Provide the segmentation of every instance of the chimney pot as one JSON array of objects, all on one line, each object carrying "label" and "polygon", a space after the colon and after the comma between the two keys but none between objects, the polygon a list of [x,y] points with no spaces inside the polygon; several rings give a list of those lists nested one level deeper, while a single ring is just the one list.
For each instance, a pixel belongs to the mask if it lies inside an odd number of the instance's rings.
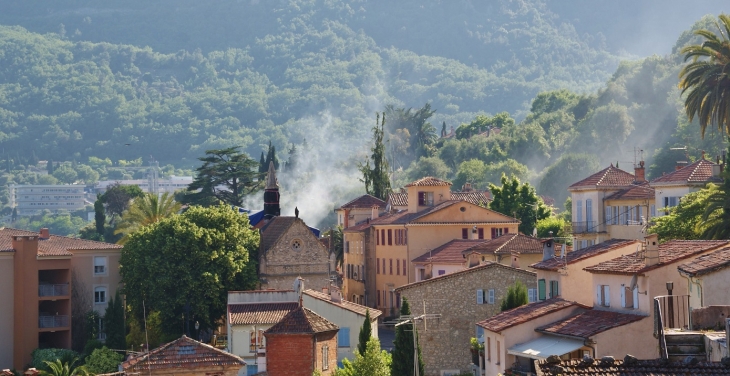
[{"label": "chimney pot", "polygon": [[657,234],[651,234],[646,236],[644,241],[645,249],[645,266],[651,266],[659,263],[659,243]]},{"label": "chimney pot", "polygon": [[42,239],[46,239],[50,238],[49,228],[41,228],[40,231],[40,236],[38,236]]},{"label": "chimney pot", "polygon": [[371,218],[373,219],[377,219],[379,216],[379,206],[373,206],[371,210]]},{"label": "chimney pot", "polygon": [[520,268],[520,262],[519,260],[520,256],[519,252],[517,252],[513,251],[512,253],[511,251],[511,257],[512,259],[511,266],[518,269]]},{"label": "chimney pot", "polygon": [[646,181],[645,174],[644,161],[640,161],[638,166],[636,167],[635,168],[635,180],[638,182],[644,182]]}]

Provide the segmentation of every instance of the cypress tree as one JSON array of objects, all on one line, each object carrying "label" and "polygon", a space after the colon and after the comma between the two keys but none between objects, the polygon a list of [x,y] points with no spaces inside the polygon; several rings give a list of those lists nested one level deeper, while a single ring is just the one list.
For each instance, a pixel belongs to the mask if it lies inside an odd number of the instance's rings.
[{"label": "cypress tree", "polygon": [[527,287],[520,281],[516,281],[515,284],[511,285],[508,289],[507,295],[503,299],[501,303],[500,310],[504,311],[524,305],[528,303],[528,294]]},{"label": "cypress tree", "polygon": [[259,173],[266,173],[268,168],[267,163],[266,165],[266,160],[264,156],[264,152],[262,151],[261,153],[259,165]]},{"label": "cypress tree", "polygon": [[446,136],[446,125],[445,121],[443,121],[442,126],[441,136],[444,137]]},{"label": "cypress tree", "polygon": [[[410,376],[414,375],[414,331],[413,324],[409,323],[397,326],[394,343],[394,349],[392,353],[391,376]],[[424,375],[424,364],[422,358],[420,344],[417,349],[418,359],[419,375]],[[400,312],[402,316],[411,314],[410,308],[407,299],[403,298],[402,306]]]},{"label": "cypress tree", "polygon": [[111,349],[118,350],[122,350],[126,349],[126,329],[124,319],[124,308],[118,291],[117,291],[114,298],[110,300],[106,310],[104,319],[106,326],[106,346]]},{"label": "cypress tree", "polygon": [[96,232],[100,235],[103,236],[105,232],[105,223],[106,219],[105,214],[105,209],[102,200],[101,195],[97,195],[97,199],[94,204]]},{"label": "cypress tree", "polygon": [[367,308],[365,318],[360,330],[359,335],[358,352],[364,357],[367,347],[367,343],[370,339],[372,335],[372,325],[369,310]]},{"label": "cypress tree", "polygon": [[[382,122],[380,122],[379,114],[377,114],[376,121],[376,125],[373,129],[373,136],[374,144],[371,150],[372,154],[370,158],[366,160],[365,164],[360,164],[359,168],[364,177],[360,180],[365,183],[366,193],[385,201],[387,201],[391,188],[388,172],[389,167],[386,157],[386,152],[383,139],[384,139],[385,112],[383,115]],[[371,160],[373,164],[371,168]]]},{"label": "cypress tree", "polygon": [[54,171],[54,167],[53,162],[50,158],[47,163],[47,170],[49,175],[52,175]]}]

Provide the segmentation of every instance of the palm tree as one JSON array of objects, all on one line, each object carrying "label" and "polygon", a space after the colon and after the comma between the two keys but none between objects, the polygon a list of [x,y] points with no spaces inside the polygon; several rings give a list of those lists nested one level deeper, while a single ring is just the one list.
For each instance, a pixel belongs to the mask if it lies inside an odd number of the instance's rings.
[{"label": "palm tree", "polygon": [[90,374],[84,366],[74,367],[78,360],[78,358],[74,358],[71,362],[65,363],[58,359],[53,362],[47,361],[43,362],[48,366],[49,370],[47,371],[43,370],[39,371],[41,376],[86,376]]},{"label": "palm tree", "polygon": [[705,239],[730,239],[730,173],[724,172],[724,184],[717,186],[710,184],[707,189],[711,192],[707,199],[708,203],[703,214],[701,223],[703,231],[702,236]]},{"label": "palm tree", "polygon": [[123,214],[121,220],[116,227],[115,234],[125,234],[117,243],[124,244],[127,240],[129,235],[140,228],[157,222],[178,212],[181,208],[181,204],[175,201],[173,195],[166,192],[159,196],[151,193],[147,193],[141,197],[135,198],[128,208]]},{"label": "palm tree", "polygon": [[679,87],[684,95],[686,91],[685,109],[690,122],[696,116],[699,120],[703,138],[708,124],[715,124],[721,131],[725,130],[730,131],[730,17],[721,13],[717,26],[719,35],[709,30],[703,29],[695,31],[695,34],[704,38],[703,43],[688,46],[682,49],[686,61],[692,59],[690,63],[683,67],[680,73],[680,79]]}]

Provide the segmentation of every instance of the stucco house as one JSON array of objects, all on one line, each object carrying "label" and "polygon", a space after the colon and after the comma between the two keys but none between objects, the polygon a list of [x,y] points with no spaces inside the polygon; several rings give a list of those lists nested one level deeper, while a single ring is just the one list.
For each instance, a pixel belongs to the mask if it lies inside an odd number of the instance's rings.
[{"label": "stucco house", "polygon": [[387,202],[368,194],[365,194],[354,199],[341,206],[335,210],[337,217],[337,224],[345,229],[367,220],[373,218],[373,211],[384,210]]},{"label": "stucco house", "polygon": [[472,359],[469,349],[470,338],[478,335],[475,326],[476,322],[499,313],[501,302],[510,286],[519,280],[530,289],[534,289],[536,285],[535,274],[527,270],[515,268],[486,260],[482,265],[416,282],[396,288],[395,292],[409,301],[412,315],[431,314],[441,315],[440,319],[428,320],[425,324],[421,322],[416,324],[427,375],[457,374],[471,370]]},{"label": "stucco house", "polygon": [[518,233],[506,233],[476,245],[463,252],[468,260],[470,266],[485,261],[491,261],[511,266],[525,268],[529,269],[531,264],[542,260],[544,248],[543,239],[538,238]]},{"label": "stucco house", "polygon": [[662,208],[665,210],[658,210],[656,214],[658,216],[666,215],[671,208],[678,205],[682,197],[690,193],[698,191],[703,188],[709,183],[722,183],[722,179],[720,175],[723,166],[705,159],[703,154],[702,158],[695,162],[685,166],[678,165],[676,170],[652,180],[650,184],[655,190],[655,201],[658,208]]},{"label": "stucco house", "polygon": [[472,239],[456,239],[448,242],[412,260],[411,260],[415,270],[415,281],[417,282],[441,275],[448,274],[463,270],[468,267],[466,257],[461,253],[466,250],[470,249],[476,245],[484,242],[484,240]]},{"label": "stucco house", "polygon": [[730,247],[725,247],[699,257],[691,261],[682,264],[678,266],[678,270],[681,276],[685,278],[690,299],[690,309],[709,306],[725,306],[730,305],[730,295],[727,290],[730,285]]}]

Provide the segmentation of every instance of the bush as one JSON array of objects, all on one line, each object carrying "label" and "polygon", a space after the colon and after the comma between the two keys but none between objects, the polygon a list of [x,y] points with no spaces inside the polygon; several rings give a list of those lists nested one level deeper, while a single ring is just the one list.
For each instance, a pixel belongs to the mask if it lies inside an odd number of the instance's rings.
[{"label": "bush", "polygon": [[100,374],[117,372],[119,364],[123,361],[123,355],[111,350],[104,346],[99,349],[95,349],[92,353],[86,360],[86,367],[89,372],[93,374]]},{"label": "bush", "polygon": [[91,355],[94,351],[95,350],[104,347],[104,344],[100,341],[96,339],[92,339],[88,341],[87,341],[82,354],[82,359],[85,359],[84,360]]},{"label": "bush", "polygon": [[49,369],[45,361],[54,362],[59,359],[63,363],[71,363],[81,355],[74,351],[67,349],[48,348],[44,349],[39,349],[34,350],[31,354],[31,367],[35,368],[39,370],[48,371]]}]

